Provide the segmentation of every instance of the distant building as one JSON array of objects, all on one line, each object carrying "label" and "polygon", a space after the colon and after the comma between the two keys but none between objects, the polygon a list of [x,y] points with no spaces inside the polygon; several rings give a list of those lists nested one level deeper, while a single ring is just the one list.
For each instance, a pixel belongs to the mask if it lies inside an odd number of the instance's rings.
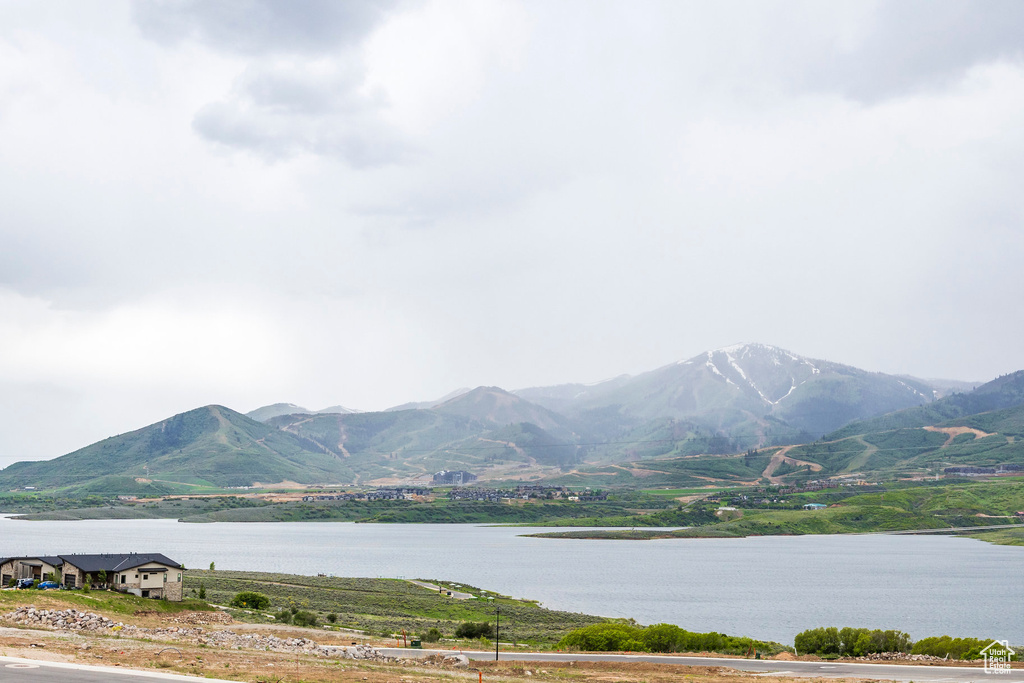
[{"label": "distant building", "polygon": [[467,471],[449,471],[443,470],[434,474],[431,482],[436,485],[447,485],[460,486],[476,480],[477,476]]},{"label": "distant building", "polygon": [[803,505],[804,510],[819,510],[827,507],[827,505],[819,503],[808,503]]}]

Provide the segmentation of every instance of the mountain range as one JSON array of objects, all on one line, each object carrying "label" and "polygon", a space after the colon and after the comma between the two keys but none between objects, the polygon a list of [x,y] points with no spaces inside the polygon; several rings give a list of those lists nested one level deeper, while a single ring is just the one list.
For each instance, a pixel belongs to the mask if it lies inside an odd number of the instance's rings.
[{"label": "mountain range", "polygon": [[287,402],[265,406],[244,415],[222,406],[206,406],[92,445],[50,461],[16,463],[0,472],[0,488],[70,486],[97,491],[182,485],[243,486],[256,482],[347,483],[418,481],[441,469],[466,469],[490,479],[551,478],[581,467],[654,458],[735,453],[757,448],[813,443],[828,434],[841,438],[843,429],[873,429],[871,420],[925,420],[989,406],[1008,401],[1008,390],[948,381],[938,381],[870,372],[833,362],[803,357],[780,348],[759,344],[743,344],[710,351],[636,376],[623,376],[594,384],[572,384],[507,391],[494,386],[457,391],[435,402],[411,403],[380,412],[358,412],[339,406],[312,411]]}]

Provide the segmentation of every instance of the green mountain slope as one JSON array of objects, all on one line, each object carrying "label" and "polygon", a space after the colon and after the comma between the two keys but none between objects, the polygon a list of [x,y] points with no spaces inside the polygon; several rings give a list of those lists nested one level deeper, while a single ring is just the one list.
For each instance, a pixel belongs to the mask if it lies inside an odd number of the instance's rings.
[{"label": "green mountain slope", "polygon": [[853,422],[825,437],[826,440],[834,440],[853,435],[894,429],[922,427],[962,417],[1011,407],[1024,403],[1024,369],[998,378],[966,393],[955,393],[926,405],[897,411],[875,418]]},{"label": "green mountain slope", "polygon": [[1007,409],[965,416],[920,427],[901,427],[847,435],[847,428],[836,438],[795,447],[786,452],[789,457],[822,465],[819,477],[857,473],[867,476],[889,477],[909,474],[936,473],[949,467],[969,467],[998,468],[1002,466],[1024,466],[1024,404]]},{"label": "green mountain slope", "polygon": [[246,486],[255,482],[272,483],[289,480],[305,483],[346,481],[354,475],[344,462],[333,454],[308,449],[295,437],[258,422],[225,407],[212,405],[189,411],[135,431],[109,438],[53,460],[15,463],[0,472],[0,488],[31,486],[46,488],[80,485],[105,477],[114,477],[120,492],[126,478],[220,486]]},{"label": "green mountain slope", "polygon": [[[465,410],[469,415],[433,410],[409,410],[337,415],[296,415],[273,418],[267,424],[297,438],[306,448],[320,450],[343,459],[356,475],[359,482],[391,477],[406,478],[429,474],[445,469],[465,469],[478,473],[484,468],[516,464],[562,465],[574,461],[577,449],[572,443],[528,422],[498,425],[500,420],[491,418],[485,404],[481,411]],[[473,402],[462,406],[466,408],[477,405]]]}]

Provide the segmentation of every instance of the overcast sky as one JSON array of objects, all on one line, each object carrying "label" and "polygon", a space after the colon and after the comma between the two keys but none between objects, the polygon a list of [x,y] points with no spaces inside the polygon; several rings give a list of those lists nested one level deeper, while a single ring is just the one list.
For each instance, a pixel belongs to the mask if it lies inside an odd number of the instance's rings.
[{"label": "overcast sky", "polygon": [[734,342],[756,341],[870,370],[982,381],[1024,367],[1024,191],[1024,3],[1013,0],[857,2],[568,2],[249,0],[47,1],[0,0],[0,463],[51,457],[201,405],[218,402],[243,412],[278,401],[372,409],[439,396],[461,386],[496,385],[511,389],[637,373]]}]

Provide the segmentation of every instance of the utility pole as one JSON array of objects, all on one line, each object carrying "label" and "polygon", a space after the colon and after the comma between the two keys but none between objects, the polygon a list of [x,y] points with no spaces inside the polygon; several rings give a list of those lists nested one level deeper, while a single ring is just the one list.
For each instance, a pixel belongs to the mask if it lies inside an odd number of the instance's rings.
[{"label": "utility pole", "polygon": [[495,661],[498,661],[499,655],[500,627],[500,607],[496,602],[496,620],[495,657]]}]

